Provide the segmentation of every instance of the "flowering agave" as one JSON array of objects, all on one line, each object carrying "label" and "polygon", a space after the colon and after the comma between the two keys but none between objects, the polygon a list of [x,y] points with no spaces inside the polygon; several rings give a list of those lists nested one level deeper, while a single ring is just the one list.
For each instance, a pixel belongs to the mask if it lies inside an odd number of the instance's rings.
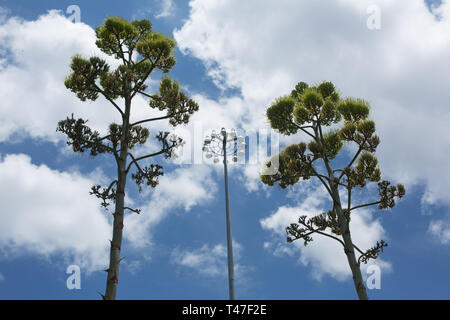
[{"label": "flowering agave", "polygon": [[[374,154],[380,141],[375,132],[375,122],[368,119],[370,108],[369,103],[363,100],[350,98],[342,99],[332,82],[324,82],[312,87],[301,81],[289,95],[278,98],[267,110],[266,114],[272,128],[285,135],[302,133],[311,139],[308,143],[302,142],[287,147],[278,156],[278,173],[271,175],[261,174],[262,183],[272,186],[277,182],[282,189],[313,177],[318,179],[326,190],[331,200],[330,210],[309,219],[305,216],[300,216],[297,223],[293,223],[286,228],[288,243],[301,239],[306,245],[313,240],[312,235],[317,234],[334,239],[342,245],[352,272],[355,288],[360,299],[368,299],[360,268],[360,263],[366,263],[370,259],[376,259],[387,243],[382,240],[373,247],[363,251],[353,243],[350,230],[350,219],[355,209],[376,205],[381,209],[389,209],[395,206],[395,199],[402,198],[405,194],[405,187],[400,184],[393,186],[387,181],[381,181],[381,172]],[[355,188],[364,188],[368,182],[378,182],[379,200],[369,203],[354,205],[351,196]],[[344,168],[335,168],[333,161],[340,153],[345,143],[355,143],[357,147],[356,152]],[[347,201],[343,204],[339,191],[343,188],[347,195]],[[276,161],[269,161],[267,165],[268,169]],[[332,127],[327,132],[325,127]]]},{"label": "flowering agave", "polygon": [[[170,157],[174,149],[181,145],[181,138],[170,139],[168,132],[161,132],[154,137],[161,143],[160,151],[150,154],[136,157],[130,152],[135,146],[145,144],[151,132],[140,124],[167,119],[172,126],[188,123],[190,117],[198,108],[198,104],[181,92],[179,84],[167,77],[163,77],[158,94],[148,94],[146,82],[152,72],[159,69],[164,74],[169,72],[175,64],[174,51],[175,41],[153,30],[150,21],[144,20],[130,22],[120,17],[109,17],[104,21],[103,25],[96,29],[97,45],[100,50],[120,61],[120,65],[113,72],[105,60],[95,57],[86,59],[78,55],[73,57],[71,65],[72,73],[65,79],[65,85],[83,101],[90,100],[94,101],[101,95],[119,112],[122,120],[120,124],[113,123],[109,127],[109,134],[103,137],[97,132],[86,125],[87,120],[70,118],[59,122],[57,130],[66,134],[68,138],[67,144],[72,146],[74,152],[90,151],[91,156],[108,153],[113,155],[117,166],[117,179],[104,189],[99,185],[92,187],[91,193],[102,200],[102,206],[108,207],[111,200],[115,203],[109,267],[107,270],[106,292],[101,296],[105,299],[115,299],[118,284],[124,215],[125,210],[140,214],[140,210],[126,207],[124,201],[127,176],[133,165],[137,170],[132,176],[141,192],[143,183],[156,188],[159,176],[163,175],[162,166],[157,164],[142,165],[142,161],[160,155]],[[161,117],[144,119],[130,124],[132,101],[138,94],[149,99],[149,108],[158,109],[166,114]]]}]

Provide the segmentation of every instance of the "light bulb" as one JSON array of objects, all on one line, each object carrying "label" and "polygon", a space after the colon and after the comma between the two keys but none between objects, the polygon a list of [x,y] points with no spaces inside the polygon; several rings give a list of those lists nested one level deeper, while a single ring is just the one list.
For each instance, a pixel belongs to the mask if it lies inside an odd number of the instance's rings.
[{"label": "light bulb", "polygon": [[219,161],[219,158],[218,157],[214,157],[214,158],[213,162],[216,163],[220,162]]},{"label": "light bulb", "polygon": [[207,154],[206,152],[206,158],[208,159],[212,158],[212,153],[208,152]]}]

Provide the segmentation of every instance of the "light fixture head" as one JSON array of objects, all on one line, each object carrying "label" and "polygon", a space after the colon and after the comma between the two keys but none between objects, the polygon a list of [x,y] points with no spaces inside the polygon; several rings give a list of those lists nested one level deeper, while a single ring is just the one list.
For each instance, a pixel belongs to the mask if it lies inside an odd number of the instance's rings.
[{"label": "light fixture head", "polygon": [[230,134],[230,136],[234,138],[235,136],[236,138],[236,131],[233,127],[233,129],[231,129]]},{"label": "light fixture head", "polygon": [[235,154],[233,157],[233,162],[237,162],[238,160],[237,156]]},{"label": "light fixture head", "polygon": [[241,134],[238,138],[239,143],[240,142],[243,142],[244,140],[244,138]]},{"label": "light fixture head", "polygon": [[227,133],[225,128],[222,128],[221,131],[222,136],[224,136],[225,137]]},{"label": "light fixture head", "polygon": [[212,158],[212,153],[211,152],[207,152],[206,154],[206,158],[208,159]]},{"label": "light fixture head", "polygon": [[245,151],[244,150],[240,150],[238,153],[239,156],[241,157],[245,156]]},{"label": "light fixture head", "polygon": [[216,158],[215,156],[213,162],[216,163],[220,162],[219,161],[219,159],[216,155]]},{"label": "light fixture head", "polygon": [[207,144],[211,143],[211,138],[209,135],[205,137],[205,144]]},{"label": "light fixture head", "polygon": [[202,151],[206,152],[210,151],[209,150],[208,146],[204,145],[206,146],[203,146]]}]

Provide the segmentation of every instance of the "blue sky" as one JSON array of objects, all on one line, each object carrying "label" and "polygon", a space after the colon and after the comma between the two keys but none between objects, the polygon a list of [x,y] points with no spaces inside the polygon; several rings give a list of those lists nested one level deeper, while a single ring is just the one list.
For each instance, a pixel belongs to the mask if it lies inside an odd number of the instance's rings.
[{"label": "blue sky", "polygon": [[[0,242],[0,299],[97,299],[105,284],[105,254],[110,234],[108,215],[88,193],[91,184],[110,180],[115,172],[111,159],[74,154],[65,146],[64,137],[55,132],[57,122],[72,113],[89,116],[93,126],[104,127],[115,113],[106,102],[80,103],[63,85],[71,56],[76,53],[91,54],[96,51],[92,31],[109,15],[151,20],[155,29],[173,37],[178,41],[177,64],[171,74],[200,105],[200,112],[192,118],[187,133],[200,123],[205,128],[236,127],[243,130],[268,128],[263,111],[275,98],[289,92],[297,82],[332,80],[345,96],[356,96],[369,100],[382,142],[377,153],[384,176],[393,182],[406,184],[408,194],[391,212],[363,211],[354,223],[355,238],[368,247],[381,238],[388,240],[389,246],[381,256],[381,290],[368,290],[369,297],[375,299],[448,299],[450,260],[449,169],[446,165],[450,144],[448,103],[450,31],[450,2],[446,1],[434,9],[420,0],[396,1],[296,1],[295,6],[289,1],[247,1],[166,1],[4,1],[0,2],[0,146],[1,213]],[[118,299],[226,299],[228,295],[223,175],[222,166],[165,163],[165,177],[156,189],[139,195],[129,182],[129,196],[144,212],[125,221],[123,253],[125,257],[121,270]],[[286,244],[283,229],[287,221],[299,212],[313,213],[329,206],[319,186],[309,182],[286,190],[261,186],[257,178],[258,166],[236,165],[230,172],[231,219],[237,266],[236,294],[239,299],[355,299],[354,289],[343,252],[334,243],[317,239],[305,249],[301,243]],[[71,264],[81,264],[81,290],[67,290],[65,268]],[[368,30],[366,7],[376,3],[381,9],[381,30]],[[70,25],[65,11],[70,4],[81,8],[81,23]],[[282,146],[306,138],[297,136],[281,139]],[[377,195],[374,188],[371,193],[361,194],[361,199]]]}]

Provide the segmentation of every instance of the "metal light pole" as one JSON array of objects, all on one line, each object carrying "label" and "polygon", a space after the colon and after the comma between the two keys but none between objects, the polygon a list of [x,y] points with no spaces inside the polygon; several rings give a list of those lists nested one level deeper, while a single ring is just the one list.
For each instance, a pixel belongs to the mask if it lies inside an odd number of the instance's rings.
[{"label": "metal light pole", "polygon": [[237,163],[237,155],[241,156],[245,155],[245,146],[244,138],[241,136],[237,137],[235,129],[231,129],[229,134],[223,127],[219,135],[213,129],[211,136],[207,136],[204,142],[203,151],[206,152],[206,158],[211,159],[214,155],[214,163],[219,163],[219,157],[223,157],[225,188],[226,212],[227,245],[228,261],[229,299],[231,300],[235,300],[234,274],[234,267],[232,245],[231,225],[229,201],[228,182],[227,155],[233,155],[232,161]]}]

